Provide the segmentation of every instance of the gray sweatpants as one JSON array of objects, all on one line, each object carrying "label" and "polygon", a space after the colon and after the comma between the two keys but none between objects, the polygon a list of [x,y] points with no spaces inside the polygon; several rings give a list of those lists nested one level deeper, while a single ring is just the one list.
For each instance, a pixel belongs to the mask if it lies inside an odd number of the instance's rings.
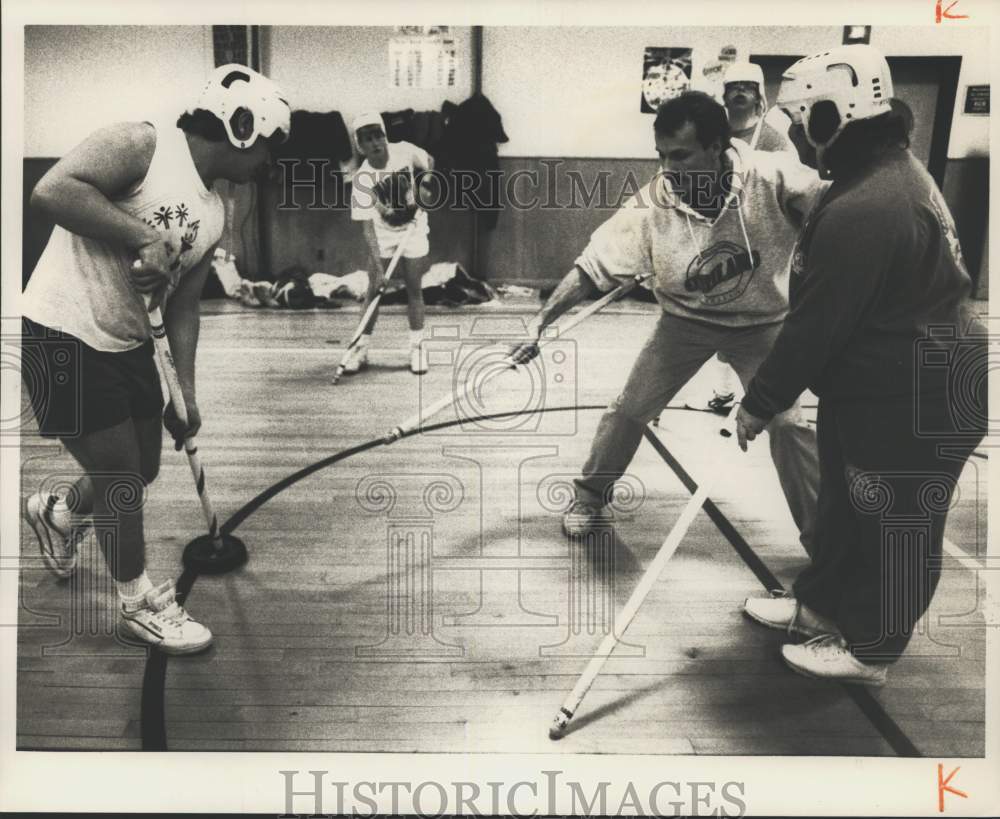
[{"label": "gray sweatpants", "polygon": [[[636,360],[623,390],[602,417],[580,478],[575,481],[578,500],[597,506],[604,506],[616,482],[624,473],[636,452],[646,425],[656,417],[675,395],[715,353],[735,370],[745,388],[770,350],[781,327],[781,323],[744,328],[734,328],[700,323],[664,313]],[[800,531],[800,539],[807,552],[811,553],[819,485],[819,470],[816,434],[804,419],[797,401],[790,409],[774,418],[768,426],[771,456],[793,518]]]}]

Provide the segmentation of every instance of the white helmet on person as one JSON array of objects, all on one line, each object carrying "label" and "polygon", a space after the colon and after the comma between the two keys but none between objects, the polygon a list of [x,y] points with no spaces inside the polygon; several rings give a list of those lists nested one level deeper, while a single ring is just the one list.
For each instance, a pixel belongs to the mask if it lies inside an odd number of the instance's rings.
[{"label": "white helmet on person", "polygon": [[766,108],[766,100],[763,70],[759,65],[748,62],[734,62],[726,70],[723,80],[723,88],[732,83],[756,83],[759,97]]},{"label": "white helmet on person", "polygon": [[252,147],[258,137],[269,138],[278,135],[283,142],[290,134],[290,107],[282,92],[273,81],[244,65],[232,63],[214,69],[196,104],[189,109],[190,114],[196,109],[208,110],[221,121],[231,144],[236,148],[245,149]]},{"label": "white helmet on person", "polygon": [[386,134],[386,128],[383,118],[379,112],[367,111],[356,116],[352,122],[352,133],[356,142],[358,139],[358,132],[364,128],[373,126],[380,128],[383,134]]},{"label": "white helmet on person", "polygon": [[893,88],[889,66],[884,56],[871,46],[858,44],[837,47],[799,60],[784,73],[776,104],[790,116],[793,122],[802,125],[807,139],[814,148],[826,148],[832,144],[847,125],[854,121],[874,118],[890,111]]}]

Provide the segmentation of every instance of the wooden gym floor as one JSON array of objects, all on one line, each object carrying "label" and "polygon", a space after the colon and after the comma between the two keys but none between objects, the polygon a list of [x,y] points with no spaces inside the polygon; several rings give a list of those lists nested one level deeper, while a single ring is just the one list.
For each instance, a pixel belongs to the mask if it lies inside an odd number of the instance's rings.
[{"label": "wooden gym floor", "polygon": [[[982,756],[984,749],[984,631],[975,561],[986,553],[986,460],[970,459],[946,535],[964,561],[950,557],[932,607],[884,690],[869,690],[805,679],[787,670],[778,653],[785,636],[744,619],[739,604],[777,580],[787,588],[805,560],[762,439],[745,455],[718,434],[719,418],[708,413],[667,410],[642,445],[629,473],[615,531],[581,546],[561,536],[558,511],[585,456],[603,407],[616,393],[657,314],[650,304],[613,305],[546,349],[543,372],[504,375],[466,412],[492,414],[543,406],[546,411],[446,426],[384,446],[369,443],[452,388],[457,360],[461,377],[489,367],[482,340],[516,331],[532,304],[429,311],[431,372],[419,381],[406,370],[406,323],[400,307],[383,310],[368,371],[331,386],[328,380],[359,317],[356,310],[309,312],[254,311],[230,303],[206,302],[199,353],[200,448],[214,505],[249,547],[249,565],[224,577],[181,577],[189,609],[215,632],[215,645],[202,656],[167,659],[114,638],[114,597],[93,537],[86,540],[77,577],[61,584],[41,567],[31,529],[22,524],[17,743],[20,749],[625,753],[736,755]],[[549,723],[690,496],[690,483],[716,471],[712,514],[698,517],[560,742],[547,740]],[[154,582],[180,574],[182,548],[205,529],[185,458],[168,446],[147,507],[149,571]],[[61,448],[26,431],[22,441],[22,498],[53,474],[77,472]],[[451,409],[433,420],[455,420]]]}]

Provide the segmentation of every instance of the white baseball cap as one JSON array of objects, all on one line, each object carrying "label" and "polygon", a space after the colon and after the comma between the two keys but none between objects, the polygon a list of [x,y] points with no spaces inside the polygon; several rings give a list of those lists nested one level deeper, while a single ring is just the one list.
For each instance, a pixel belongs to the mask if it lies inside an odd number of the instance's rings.
[{"label": "white baseball cap", "polygon": [[384,134],[386,130],[381,114],[374,112],[364,112],[355,117],[352,123],[352,133],[357,140],[357,134],[362,128],[372,126],[378,126]]}]

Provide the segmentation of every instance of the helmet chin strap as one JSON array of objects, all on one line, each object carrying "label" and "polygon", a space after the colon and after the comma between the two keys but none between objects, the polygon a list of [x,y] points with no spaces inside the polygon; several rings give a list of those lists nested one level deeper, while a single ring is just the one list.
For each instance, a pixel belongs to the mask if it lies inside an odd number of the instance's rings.
[{"label": "helmet chin strap", "polygon": [[829,140],[823,144],[818,144],[814,143],[806,137],[809,144],[813,146],[816,156],[817,170],[821,178],[827,179],[831,178],[831,171],[826,162],[826,154],[842,131],[842,128]]}]

